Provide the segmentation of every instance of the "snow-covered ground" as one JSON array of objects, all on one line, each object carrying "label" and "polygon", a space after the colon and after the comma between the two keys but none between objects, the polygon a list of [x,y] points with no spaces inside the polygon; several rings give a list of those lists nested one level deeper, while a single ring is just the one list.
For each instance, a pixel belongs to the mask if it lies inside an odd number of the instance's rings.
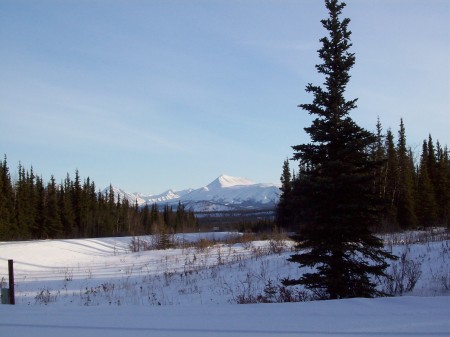
[{"label": "snow-covered ground", "polygon": [[[203,245],[175,249],[130,252],[131,237],[74,240],[54,240],[0,243],[0,281],[3,287],[7,286],[7,259],[14,259],[16,294],[16,306],[0,305],[0,335],[9,336],[269,336],[301,335],[306,336],[378,336],[397,335],[420,336],[450,336],[450,242],[444,241],[391,246],[394,254],[406,256],[420,276],[414,289],[403,297],[293,303],[236,305],[237,302],[269,302],[281,296],[279,286],[281,278],[299,276],[302,271],[296,265],[286,261],[292,244],[275,241],[258,241],[230,244]],[[184,235],[186,241],[205,239],[225,239],[230,233],[210,233],[201,238],[198,234]],[[301,292],[293,292],[291,296],[302,296]]]},{"label": "snow-covered ground", "polygon": [[310,337],[319,336],[450,336],[450,308],[448,297],[400,297],[402,298],[362,299],[277,304],[225,305],[205,305],[148,307],[140,306],[88,307],[72,306],[68,307],[54,306],[0,306],[0,335],[11,337],[37,336],[54,337],[69,336],[73,337],[158,336],[174,337],[185,336],[193,337],[214,336],[252,337],[263,336],[306,336]]}]

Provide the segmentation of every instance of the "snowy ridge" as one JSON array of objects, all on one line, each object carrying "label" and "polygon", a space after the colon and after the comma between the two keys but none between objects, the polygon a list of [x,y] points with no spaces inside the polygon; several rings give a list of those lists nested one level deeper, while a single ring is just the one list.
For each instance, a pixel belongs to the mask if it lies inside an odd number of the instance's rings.
[{"label": "snowy ridge", "polygon": [[234,177],[223,174],[205,187],[209,189],[210,190],[214,190],[239,186],[244,186],[255,185],[255,182],[252,181],[245,178]]},{"label": "snowy ridge", "polygon": [[171,189],[159,194],[130,193],[118,188],[113,187],[116,200],[121,200],[126,199],[132,204],[136,203],[140,206],[155,204],[164,204],[175,205],[180,202],[190,209],[196,212],[223,211],[242,209],[255,209],[262,208],[273,209],[279,200],[280,191],[278,186],[274,184],[262,183],[256,183],[248,179],[223,174],[202,188],[175,191]]}]

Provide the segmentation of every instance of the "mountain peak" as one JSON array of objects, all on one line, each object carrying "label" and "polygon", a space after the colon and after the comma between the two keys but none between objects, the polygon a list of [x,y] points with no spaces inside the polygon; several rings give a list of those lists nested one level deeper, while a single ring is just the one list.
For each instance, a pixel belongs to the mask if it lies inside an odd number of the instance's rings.
[{"label": "mountain peak", "polygon": [[[229,176],[230,175],[222,174],[208,185],[197,189],[189,189],[180,191],[168,190],[160,194],[153,194],[133,193],[135,194],[128,193],[114,186],[113,191],[117,201],[127,199],[132,204],[137,203],[141,206],[157,203],[167,205],[176,206],[180,202],[188,208],[196,212],[219,211],[224,211],[242,209],[274,208],[279,199],[280,191],[278,186],[271,184],[256,183],[246,178]],[[109,189],[105,189],[103,193],[109,193]]]},{"label": "mountain peak", "polygon": [[222,174],[216,179],[208,185],[207,184],[208,189],[227,188],[228,188],[236,186],[244,186],[253,185],[256,183],[252,181],[245,178],[237,177],[230,176],[225,174]]}]

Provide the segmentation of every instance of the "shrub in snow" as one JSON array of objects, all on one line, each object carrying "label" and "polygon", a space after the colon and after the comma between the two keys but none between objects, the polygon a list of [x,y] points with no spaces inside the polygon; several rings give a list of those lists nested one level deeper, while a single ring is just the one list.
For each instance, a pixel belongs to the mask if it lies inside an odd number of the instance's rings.
[{"label": "shrub in snow", "polygon": [[45,289],[41,289],[35,297],[35,303],[38,304],[42,304],[46,305],[52,302],[55,302],[57,297],[57,295],[53,295],[49,289],[47,288]]},{"label": "shrub in snow", "polygon": [[410,258],[408,252],[409,254],[409,247],[406,247],[400,256],[398,262],[393,264],[389,273],[388,272],[385,281],[385,293],[394,296],[399,295],[403,295],[404,293],[411,292],[420,278],[422,273],[421,268],[421,262]]}]

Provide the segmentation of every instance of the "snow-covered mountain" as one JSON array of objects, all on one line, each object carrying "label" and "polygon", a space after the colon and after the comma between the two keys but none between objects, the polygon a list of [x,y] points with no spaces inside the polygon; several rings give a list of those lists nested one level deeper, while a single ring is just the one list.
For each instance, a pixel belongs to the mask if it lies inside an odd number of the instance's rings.
[{"label": "snow-covered mountain", "polygon": [[139,206],[149,205],[155,203],[163,205],[167,204],[171,205],[175,205],[180,202],[188,208],[196,212],[213,211],[222,211],[242,209],[273,209],[278,201],[280,193],[279,187],[275,184],[257,183],[245,178],[234,177],[226,175],[222,175],[207,185],[197,189],[188,189],[180,191],[175,191],[171,189],[159,194],[130,193],[118,188],[113,187],[114,192],[117,200],[120,196],[121,201],[125,198],[133,205],[136,201]]},{"label": "snow-covered mountain", "polygon": [[[162,203],[166,203],[176,199],[176,201],[193,190],[189,189],[180,191],[174,191],[171,189],[159,194],[131,193],[114,186],[112,187],[116,202],[120,199],[121,200],[127,199],[130,204],[137,202],[139,206],[144,206],[145,204]],[[109,188],[105,188],[102,193],[109,193]]]}]

